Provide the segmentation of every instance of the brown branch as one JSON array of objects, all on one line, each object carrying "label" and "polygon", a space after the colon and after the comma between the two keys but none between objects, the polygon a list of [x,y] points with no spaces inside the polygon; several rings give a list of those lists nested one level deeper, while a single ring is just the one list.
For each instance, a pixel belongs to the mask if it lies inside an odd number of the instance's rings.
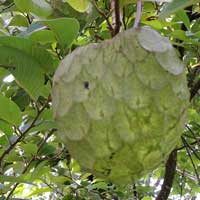
[{"label": "brown branch", "polygon": [[183,143],[186,147],[186,150],[189,157],[191,161],[194,171],[198,181],[198,184],[200,184],[200,177],[198,173],[197,169],[193,160],[192,157],[191,153],[189,149],[190,149],[190,147],[187,142],[185,138],[182,136],[181,138]]},{"label": "brown branch", "polygon": [[[183,136],[182,135],[183,146],[178,149],[176,149],[171,153],[166,165],[166,168],[164,182],[162,186],[162,188],[156,200],[167,200],[168,196],[169,196],[170,192],[173,182],[174,177],[176,170],[176,166],[177,160],[176,162],[177,155],[177,151],[183,149],[185,147],[187,152],[193,166],[198,182],[200,183],[199,175],[194,164],[189,148],[190,149],[194,150],[193,149],[187,142]],[[190,93],[190,101],[192,100],[197,93],[200,88],[200,80],[191,88]],[[187,13],[188,19],[189,17],[190,22],[195,19],[199,17],[200,15],[193,15],[193,6],[190,6],[185,9]],[[184,47],[177,47],[177,48],[179,51],[181,58],[183,58],[185,53],[185,51]],[[181,28],[183,31],[187,31],[187,29],[184,23],[183,23],[181,27]],[[191,143],[193,144],[198,143],[196,139],[195,143]]]},{"label": "brown branch", "polygon": [[98,12],[101,16],[103,16],[107,23],[109,29],[112,35],[113,29],[112,25],[109,20],[110,13],[107,14],[105,13],[100,9],[95,1],[91,1],[91,2],[94,7]]},{"label": "brown branch", "polygon": [[199,63],[195,65],[190,68],[188,65],[188,71],[190,75],[188,81],[188,86],[190,89],[190,102],[193,99],[198,92],[200,88],[200,80],[196,81],[195,82],[195,78],[199,75],[200,71],[200,65]]},{"label": "brown branch", "polygon": [[200,80],[197,81],[197,82],[192,88],[190,92],[190,102],[198,92],[198,91],[200,88]]},{"label": "brown branch", "polygon": [[187,125],[184,126],[191,132],[191,133],[193,137],[196,141],[200,148],[200,140],[195,134],[193,130]]},{"label": "brown branch", "polygon": [[[175,149],[178,151],[179,151],[186,148],[186,146],[184,145]],[[196,142],[198,141],[195,141],[191,143],[188,145],[192,146],[199,143]]]},{"label": "brown branch", "polygon": [[12,200],[30,200],[28,199],[16,198],[12,198]]},{"label": "brown branch", "polygon": [[121,24],[120,17],[120,5],[119,0],[110,0],[110,2],[112,13],[112,24],[113,30],[112,34],[113,38],[118,32],[119,34]]},{"label": "brown branch", "polygon": [[16,4],[12,3],[7,6],[2,8],[2,11],[1,9],[0,13],[2,13]]},{"label": "brown branch", "polygon": [[136,189],[136,184],[134,182],[133,187],[133,191],[134,199],[138,199],[137,188]]},{"label": "brown branch", "polygon": [[[49,132],[45,138],[41,140],[40,144],[37,151],[36,155],[31,158],[22,172],[22,174],[25,174],[29,168],[32,163],[33,162],[40,151],[45,143],[46,143],[47,139],[57,130],[55,129],[53,129],[50,131]],[[12,195],[19,184],[20,183],[15,183],[13,187],[7,196],[5,200],[9,200]]]},{"label": "brown branch", "polygon": [[165,172],[164,181],[160,191],[156,199],[157,200],[167,200],[170,193],[172,187],[175,174],[177,161],[177,151],[175,150],[173,150],[170,154],[166,164],[165,167]]},{"label": "brown branch", "polygon": [[184,172],[184,176],[192,181],[195,181],[196,183],[197,179],[196,176],[192,175],[189,171],[184,170],[186,169],[181,169],[178,165],[176,171],[178,172],[176,173],[183,174]]},{"label": "brown branch", "polygon": [[22,133],[21,134],[15,141],[16,142],[14,142],[4,151],[0,157],[0,167],[2,167],[3,161],[3,160],[7,154],[9,154],[12,149],[21,141],[22,141],[25,136],[29,131],[32,127],[33,128],[40,115],[46,107],[48,105],[49,101],[48,99],[47,101],[43,107],[39,110],[36,116],[28,128]]},{"label": "brown branch", "polygon": [[33,23],[32,22],[32,18],[29,14],[28,12],[25,16],[27,19],[29,24]]}]

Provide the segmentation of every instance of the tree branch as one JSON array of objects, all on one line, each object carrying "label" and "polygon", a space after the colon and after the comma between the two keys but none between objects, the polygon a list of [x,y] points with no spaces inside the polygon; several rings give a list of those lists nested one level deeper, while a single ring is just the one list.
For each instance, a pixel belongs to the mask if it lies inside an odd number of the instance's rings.
[{"label": "tree branch", "polygon": [[193,14],[192,12],[190,19],[191,21],[197,19],[199,19],[200,17],[200,13],[198,12],[194,12]]},{"label": "tree branch", "polygon": [[200,88],[200,80],[198,80],[196,84],[191,88],[190,93],[190,102],[192,100],[197,93]]},{"label": "tree branch", "polygon": [[183,142],[183,143],[186,147],[186,150],[189,157],[191,161],[194,171],[198,181],[198,184],[200,184],[200,177],[198,173],[197,169],[193,160],[192,157],[191,153],[189,149],[190,149],[190,147],[184,137],[182,136],[181,138]]},{"label": "tree branch", "polygon": [[[22,172],[22,174],[25,174],[31,165],[32,163],[35,159],[38,153],[39,153],[43,146],[46,142],[49,137],[57,130],[55,129],[53,129],[50,131],[49,132],[45,138],[41,140],[40,145],[39,144],[38,149],[36,155],[31,158]],[[12,195],[19,184],[20,183],[15,183],[13,187],[9,193],[6,198],[6,200],[9,200]]]},{"label": "tree branch", "polygon": [[187,125],[184,126],[191,132],[191,133],[193,137],[196,141],[200,148],[200,140],[195,134],[193,130]]},{"label": "tree branch", "polygon": [[107,23],[109,29],[112,35],[113,29],[112,25],[109,20],[110,13],[108,14],[105,13],[100,9],[95,1],[91,1],[91,2],[94,7],[98,12],[101,16],[103,16]]},{"label": "tree branch", "polygon": [[2,11],[1,9],[0,13],[2,13],[16,4],[12,3],[7,6],[2,8]]},{"label": "tree branch", "polygon": [[[186,148],[186,146],[184,145],[175,149],[178,151],[179,151]],[[189,144],[191,146],[197,144],[197,141],[195,141]]]},{"label": "tree branch", "polygon": [[22,133],[21,134],[15,141],[15,142],[12,143],[3,153],[0,157],[0,166],[2,169],[3,160],[7,154],[9,154],[12,149],[22,140],[23,140],[23,139],[30,129],[34,127],[35,123],[39,117],[40,115],[46,107],[48,105],[49,101],[49,99],[48,99],[44,106],[39,110],[36,116],[28,128]]},{"label": "tree branch", "polygon": [[119,34],[121,24],[120,17],[120,5],[119,0],[110,0],[111,7],[112,13],[112,24],[113,30],[112,34],[113,38],[118,32]]},{"label": "tree branch", "polygon": [[170,193],[172,187],[175,174],[177,161],[177,151],[175,150],[173,150],[170,154],[165,167],[165,173],[163,185],[162,184],[161,190],[158,195],[156,199],[157,200],[167,200]]}]

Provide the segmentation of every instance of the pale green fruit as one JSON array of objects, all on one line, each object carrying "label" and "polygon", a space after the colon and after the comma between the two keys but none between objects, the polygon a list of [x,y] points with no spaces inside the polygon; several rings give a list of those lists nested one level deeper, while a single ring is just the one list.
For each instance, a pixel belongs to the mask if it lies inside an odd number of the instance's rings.
[{"label": "pale green fruit", "polygon": [[95,175],[106,179],[115,183],[129,183],[140,178],[157,167],[161,162],[165,162],[168,155],[175,147],[183,129],[188,104],[189,94],[187,87],[183,64],[179,59],[169,40],[148,27],[144,27],[137,30],[130,30],[120,33],[111,40],[107,40],[99,44],[92,44],[79,48],[64,58],[57,70],[54,77],[52,97],[53,101],[54,116],[58,126],[58,135],[67,146],[70,153],[79,163],[83,170],[91,172]]}]

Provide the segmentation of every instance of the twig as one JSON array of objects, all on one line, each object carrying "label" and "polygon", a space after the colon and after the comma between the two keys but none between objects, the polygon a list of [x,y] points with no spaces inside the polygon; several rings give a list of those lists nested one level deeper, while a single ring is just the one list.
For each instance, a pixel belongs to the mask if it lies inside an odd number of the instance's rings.
[{"label": "twig", "polygon": [[197,19],[199,19],[200,17],[200,13],[199,12],[195,12],[191,14],[190,19],[191,21]]},{"label": "twig", "polygon": [[192,164],[195,174],[197,178],[199,185],[200,183],[200,178],[197,170],[193,160],[192,157],[191,153],[190,152],[188,147],[189,147],[187,142],[183,136],[181,138],[183,142],[183,143],[186,147],[187,152]]},{"label": "twig", "polygon": [[127,29],[126,18],[126,12],[125,7],[123,7],[123,10],[122,21],[125,31]]},{"label": "twig", "polygon": [[195,156],[196,158],[200,160],[200,157],[196,152],[188,143],[184,137],[184,140],[186,145],[186,149],[188,147],[192,152]]},{"label": "twig", "polygon": [[194,138],[199,146],[200,148],[200,142],[199,138],[197,138],[195,134],[191,128],[187,125],[184,126],[192,133],[192,134]]},{"label": "twig", "polygon": [[137,192],[136,185],[137,184],[133,183],[133,198],[136,200],[137,200],[137,195],[138,197]]},{"label": "twig", "polygon": [[12,3],[2,9],[0,13],[1,13],[10,8],[15,5],[13,4],[15,3]]},{"label": "twig", "polygon": [[181,180],[179,184],[180,190],[180,195],[182,199],[183,194],[183,190],[185,183],[185,171],[183,170],[181,174]]},{"label": "twig", "polygon": [[175,174],[177,161],[177,151],[175,150],[173,150],[169,156],[169,157],[165,166],[165,173],[163,185],[162,184],[161,190],[158,195],[156,199],[157,200],[167,200],[170,193],[172,187]]},{"label": "twig", "polygon": [[91,1],[91,2],[94,7],[98,12],[101,16],[103,16],[107,23],[109,29],[111,33],[113,32],[113,28],[112,25],[109,20],[110,13],[106,14],[99,8],[95,1]]},{"label": "twig", "polygon": [[32,22],[31,15],[30,17],[29,13],[27,13],[26,16],[27,19],[29,24],[33,23]]},{"label": "twig", "polygon": [[2,167],[3,160],[7,154],[11,153],[10,152],[16,145],[17,144],[22,140],[29,131],[30,129],[34,127],[35,123],[39,117],[40,115],[46,107],[48,105],[49,101],[48,99],[47,101],[43,107],[39,110],[36,116],[28,128],[22,133],[21,134],[15,141],[15,142],[12,143],[3,153],[0,157],[0,167]]},{"label": "twig", "polygon": [[198,80],[196,84],[191,88],[190,95],[190,101],[193,99],[198,92],[198,91],[200,88],[200,80]]},{"label": "twig", "polygon": [[[178,151],[179,151],[187,147],[184,145],[175,149]],[[197,141],[195,141],[189,144],[191,146],[197,144]]]},{"label": "twig", "polygon": [[52,185],[48,183],[44,180],[43,179],[44,184],[45,184],[51,189],[54,191],[55,191],[55,193],[62,196],[63,198],[64,195],[61,191],[60,192],[58,188],[53,188],[55,187],[51,186]]},{"label": "twig", "polygon": [[12,198],[12,200],[30,200],[30,199],[18,198]]},{"label": "twig", "polygon": [[[22,174],[26,173],[32,163],[35,159],[37,155],[40,151],[43,146],[46,142],[49,137],[56,131],[56,129],[52,129],[47,135],[44,140],[43,138],[42,141],[41,141],[37,151],[36,155],[31,158],[22,172]],[[9,200],[12,195],[19,184],[20,183],[15,183],[13,187],[7,196],[5,200]]]},{"label": "twig", "polygon": [[191,180],[192,181],[197,181],[197,180],[196,176],[194,176],[188,172],[184,169],[185,170],[181,169],[178,165],[176,170],[179,174],[183,174],[183,171],[185,176],[185,177]]}]

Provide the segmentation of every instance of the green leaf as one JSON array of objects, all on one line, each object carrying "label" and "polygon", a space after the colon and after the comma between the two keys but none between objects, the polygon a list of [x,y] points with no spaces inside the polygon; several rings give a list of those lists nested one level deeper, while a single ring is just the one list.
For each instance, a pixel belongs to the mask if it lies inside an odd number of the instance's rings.
[{"label": "green leaf", "polygon": [[187,38],[186,34],[185,36],[185,31],[181,30],[175,30],[171,33],[170,37],[171,36],[176,39],[179,39],[185,41]]},{"label": "green leaf", "polygon": [[41,154],[48,156],[52,155],[56,150],[55,146],[54,146],[50,144],[45,144],[41,149],[39,153],[39,155],[43,155]]},{"label": "green leaf", "polygon": [[44,82],[43,72],[42,71],[40,65],[37,61],[37,60],[23,52],[17,49],[9,47],[6,47],[0,46],[0,64],[6,67],[10,68],[11,73],[13,74],[15,78],[17,83],[34,99],[36,100],[42,92],[42,89]]},{"label": "green leaf", "polygon": [[42,30],[46,29],[45,28],[45,26],[41,24],[39,24],[36,22],[32,22],[32,24],[30,24],[28,28],[27,27],[26,31],[21,32],[18,36],[23,38],[30,37],[28,36],[35,32]]},{"label": "green leaf", "polygon": [[13,130],[9,123],[5,122],[7,121],[0,120],[0,130],[7,136],[11,136],[13,132]]},{"label": "green leaf", "polygon": [[3,68],[0,68],[0,81],[1,81],[7,76],[10,74],[9,71]]},{"label": "green leaf", "polygon": [[44,175],[50,171],[48,171],[49,169],[47,161],[42,161],[44,162],[39,162],[41,163],[37,165],[37,166],[32,173],[30,179],[30,180],[34,181],[33,180],[39,179]]},{"label": "green leaf", "polygon": [[13,97],[12,95],[12,100],[17,104],[22,111],[26,108],[25,107],[29,105],[30,101],[30,97],[23,89],[19,89]]},{"label": "green leaf", "polygon": [[0,147],[4,146],[9,145],[9,142],[6,136],[4,135],[0,137]]},{"label": "green leaf", "polygon": [[[11,72],[15,77],[18,83],[32,98],[36,100],[39,95],[43,95],[45,86],[43,86],[44,82],[44,73],[52,73],[54,70],[54,61],[51,54],[45,49],[38,46],[29,40],[24,38],[14,37],[10,37],[4,36],[6,37],[0,37],[0,51],[2,52],[0,56],[0,64],[11,69],[12,69],[14,66],[15,70],[11,70]],[[46,86],[45,90],[49,89]]]},{"label": "green leaf", "polygon": [[89,0],[66,0],[66,2],[70,4],[74,9],[80,12],[84,12],[89,8],[90,4]]},{"label": "green leaf", "polygon": [[107,184],[106,183],[102,181],[103,182],[98,182],[93,184],[92,187],[94,189],[99,189],[106,190],[107,188]]},{"label": "green leaf", "polygon": [[0,95],[0,118],[14,125],[19,125],[21,123],[22,115],[20,110],[18,106],[12,101],[6,97],[2,95]]},{"label": "green leaf", "polygon": [[163,18],[162,19],[178,11],[179,10],[180,10],[186,7],[196,3],[200,2],[200,0],[174,0],[170,3],[166,3],[164,7],[159,16],[161,17],[159,18]]},{"label": "green leaf", "polygon": [[23,12],[31,12],[39,16],[46,17],[52,14],[53,10],[51,7],[46,1],[42,0],[14,0],[14,2],[18,9],[22,11]]},{"label": "green leaf", "polygon": [[39,131],[37,130],[42,131],[46,131],[51,129],[56,128],[56,123],[53,121],[44,121],[44,122],[37,126],[36,126],[30,130],[35,131]]},{"label": "green leaf", "polygon": [[187,29],[188,30],[190,30],[190,20],[187,14],[186,15],[186,11],[182,10],[181,10],[177,12],[176,15],[180,20],[181,21],[182,21]]},{"label": "green leaf", "polygon": [[4,30],[0,29],[0,36],[9,36],[9,33]]},{"label": "green leaf", "polygon": [[62,176],[55,176],[51,174],[48,175],[50,180],[56,183],[63,184],[67,182],[71,183],[72,181],[70,177]]},{"label": "green leaf", "polygon": [[145,197],[143,197],[142,200],[151,200],[152,198],[147,196]]},{"label": "green leaf", "polygon": [[37,61],[40,66],[41,70],[44,72],[51,73],[54,71],[53,62],[54,62],[50,53],[45,49],[40,47],[36,44],[35,44],[31,41],[25,38],[16,37],[10,36],[4,36],[0,37],[0,46],[3,46],[10,47],[15,50],[17,51],[19,50],[27,54]]},{"label": "green leaf", "polygon": [[27,18],[21,15],[15,15],[12,19],[8,25],[9,26],[17,26],[28,27],[29,23],[28,24]]},{"label": "green leaf", "polygon": [[33,144],[30,143],[26,144],[22,144],[21,147],[23,148],[24,152],[24,153],[26,156],[30,156],[36,154],[37,153],[37,149],[38,149],[36,144]]},{"label": "green leaf", "polygon": [[40,21],[41,23],[45,25],[53,31],[57,40],[60,45],[64,48],[68,47],[73,41],[76,37],[78,33],[79,29],[80,28],[79,23],[76,19],[72,18],[57,18],[59,19],[46,20]]},{"label": "green leaf", "polygon": [[52,192],[53,189],[52,189],[48,187],[41,187],[43,188],[38,188],[30,192],[27,196],[28,198],[30,198],[28,197],[33,198],[33,196],[37,195],[37,196],[47,192]]},{"label": "green leaf", "polygon": [[55,2],[54,3],[52,6],[54,9],[54,14],[56,15],[68,17],[72,17],[78,20],[79,23],[81,28],[84,28],[86,25],[87,24],[89,25],[90,24],[95,20],[97,15],[98,15],[96,10],[95,9],[91,9],[90,12],[80,12],[76,10],[68,3],[63,1],[53,0],[51,0]]},{"label": "green leaf", "polygon": [[30,40],[36,43],[37,42],[41,43],[42,44],[46,44],[56,42],[55,36],[53,32],[49,30],[41,30],[39,31],[33,32],[29,37]]},{"label": "green leaf", "polygon": [[6,182],[17,183],[15,182],[20,183],[32,184],[32,183],[26,180],[21,176],[15,177],[17,176],[9,176],[1,175],[0,178],[0,182]]}]

